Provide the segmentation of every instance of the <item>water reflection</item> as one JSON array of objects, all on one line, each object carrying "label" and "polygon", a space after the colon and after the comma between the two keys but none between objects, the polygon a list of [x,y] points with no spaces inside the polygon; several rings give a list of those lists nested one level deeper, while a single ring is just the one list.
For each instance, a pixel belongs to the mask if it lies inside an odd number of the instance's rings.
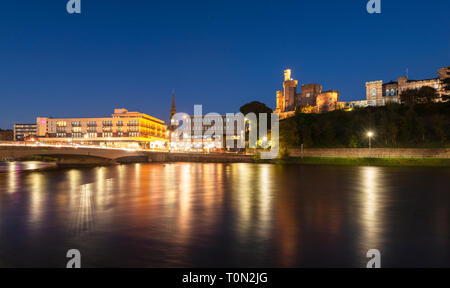
[{"label": "water reflection", "polygon": [[8,163],[8,174],[9,178],[8,185],[9,183],[8,189],[8,193],[14,193],[19,185],[21,184],[19,183],[17,183],[20,179],[18,174],[16,173],[17,165],[19,165],[14,162],[10,162],[12,163]]},{"label": "water reflection", "polygon": [[29,206],[30,209],[29,214],[29,220],[31,224],[30,226],[35,228],[40,223],[42,215],[45,211],[42,206],[44,199],[47,195],[44,193],[44,189],[46,189],[46,182],[45,184],[46,178],[42,173],[37,172],[30,175],[31,187],[31,200]]},{"label": "water reflection", "polygon": [[383,223],[382,219],[385,212],[383,209],[383,189],[385,176],[383,175],[382,168],[378,167],[362,167],[360,170],[360,180],[361,182],[359,186],[361,192],[360,217],[362,232],[362,239],[361,241],[363,252],[373,248],[378,249],[381,247],[380,238],[383,232]]},{"label": "water reflection", "polygon": [[[366,260],[365,254],[368,249],[375,248],[382,250],[385,266],[450,265],[448,253],[449,239],[449,197],[448,169],[433,170],[408,168],[401,169],[374,167],[319,167],[240,164],[207,164],[193,163],[139,164],[105,167],[28,172],[24,173],[22,163],[6,163],[0,178],[0,246],[5,247],[1,261],[7,266],[61,266],[61,251],[78,246],[86,256],[85,266],[244,266],[248,267],[337,266],[349,266],[364,267]],[[27,168],[34,169],[40,163],[35,163]],[[405,258],[412,251],[416,257]]]}]

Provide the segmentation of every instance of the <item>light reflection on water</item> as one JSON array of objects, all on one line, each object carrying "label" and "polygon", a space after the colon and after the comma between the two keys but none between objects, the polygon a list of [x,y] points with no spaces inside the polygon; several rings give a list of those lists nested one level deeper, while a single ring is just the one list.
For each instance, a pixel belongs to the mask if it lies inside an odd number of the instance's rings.
[{"label": "light reflection on water", "polygon": [[[229,266],[243,267],[344,266],[364,267],[367,260],[364,253],[375,247],[382,252],[382,266],[449,266],[449,197],[448,169],[360,167],[332,167],[284,166],[264,164],[209,164],[191,163],[139,164],[104,167],[27,172],[22,171],[25,163],[5,163],[0,174],[0,247],[8,247],[0,250],[0,266],[65,266],[65,252],[72,247],[82,251],[84,266],[148,266],[152,267]],[[35,169],[40,163],[32,163]]]}]

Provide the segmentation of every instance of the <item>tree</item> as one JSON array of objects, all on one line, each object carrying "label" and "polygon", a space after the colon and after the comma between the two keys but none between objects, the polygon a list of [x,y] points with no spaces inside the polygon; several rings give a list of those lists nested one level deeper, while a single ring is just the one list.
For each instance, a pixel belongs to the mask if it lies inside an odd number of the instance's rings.
[{"label": "tree", "polygon": [[414,105],[417,97],[417,90],[407,89],[400,94],[400,98],[402,102],[403,103],[409,106]]},{"label": "tree", "polygon": [[357,148],[358,146],[358,137],[353,134],[350,137],[350,138],[348,146],[351,148]]},{"label": "tree", "polygon": [[254,102],[247,103],[240,107],[240,112],[245,115],[244,116],[250,113],[255,113],[258,122],[259,124],[259,114],[261,113],[265,113],[269,114],[267,117],[267,129],[271,130],[271,113],[274,111],[263,103],[256,101],[252,101]]},{"label": "tree", "polygon": [[301,113],[310,114],[315,112],[315,107],[310,105],[305,105],[307,106],[296,106],[296,111],[295,109],[296,114],[297,114]]},{"label": "tree", "polygon": [[446,78],[442,80],[443,87],[444,91],[450,92],[450,77],[448,78]]},{"label": "tree", "polygon": [[263,103],[256,101],[252,101],[254,102],[247,103],[240,107],[240,112],[245,115],[249,113],[255,113],[257,117],[259,117],[259,113],[265,113],[270,114],[274,111],[272,109],[267,106]]},{"label": "tree", "polygon": [[294,121],[290,121],[290,119],[286,119],[286,120],[280,122],[280,133],[279,137],[280,137],[281,146],[286,147],[291,147],[298,146],[299,134],[297,127],[297,123]]},{"label": "tree", "polygon": [[421,104],[431,104],[435,102],[435,101],[438,97],[437,91],[435,88],[427,86],[422,86],[416,93],[416,103]]},{"label": "tree", "polygon": [[397,142],[398,132],[398,128],[396,124],[392,122],[391,122],[388,127],[388,136],[391,143],[395,145]]},{"label": "tree", "polygon": [[442,80],[443,90],[448,93],[442,96],[442,100],[445,101],[446,101],[450,100],[450,78],[446,78]]}]

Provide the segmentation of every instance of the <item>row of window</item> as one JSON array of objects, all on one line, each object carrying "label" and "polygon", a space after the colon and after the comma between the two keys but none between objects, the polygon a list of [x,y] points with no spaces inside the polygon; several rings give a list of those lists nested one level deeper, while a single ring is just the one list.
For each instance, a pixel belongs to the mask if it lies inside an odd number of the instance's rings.
[{"label": "row of window", "polygon": [[[76,132],[78,133],[72,133],[71,136],[73,138],[84,138],[86,134],[87,136],[87,138],[99,138],[98,133],[85,133],[87,134],[80,133]],[[100,137],[105,137],[105,138],[109,137],[113,137],[113,133],[111,132],[103,132]],[[140,133],[138,132],[130,132],[128,135],[128,137],[139,137]],[[56,137],[59,138],[65,138],[67,137],[67,133],[56,133]],[[124,133],[123,132],[119,132],[118,134],[117,132],[117,137],[123,137],[124,135]],[[160,135],[161,137],[163,136],[161,135]]]},{"label": "row of window", "polygon": [[386,93],[385,96],[393,96],[398,94],[398,89],[394,90],[395,89],[388,90],[390,89],[386,89]]},{"label": "row of window", "polygon": [[[160,126],[153,124],[147,124],[146,126],[145,122],[141,127],[149,128],[150,129],[165,130],[165,127]],[[141,125],[140,124],[139,120],[131,120],[128,122],[128,126],[134,127],[138,127]],[[106,121],[102,121],[102,126],[107,127],[113,126],[114,122],[113,121],[105,120]],[[97,127],[98,125],[97,121],[88,121],[86,122],[88,127]],[[72,121],[71,124],[72,127],[82,127],[82,122],[80,121]],[[65,127],[67,126],[67,122],[65,121],[57,121],[56,124],[57,127]],[[116,121],[116,126],[120,127],[125,125],[124,124],[122,120],[117,122]],[[53,126],[53,122],[52,121],[51,126]],[[20,126],[16,126],[17,129]],[[137,131],[139,130],[135,130],[133,131]]]},{"label": "row of window", "polygon": [[[391,96],[398,95],[398,89],[390,89],[392,90],[386,89],[385,94],[387,96]],[[376,96],[376,88],[373,88],[372,91],[372,96]],[[437,83],[435,83],[434,86],[435,89],[439,89],[439,84]],[[413,89],[417,90],[421,88],[421,86],[415,86]],[[406,89],[402,88],[401,87],[401,92],[402,92]]]}]

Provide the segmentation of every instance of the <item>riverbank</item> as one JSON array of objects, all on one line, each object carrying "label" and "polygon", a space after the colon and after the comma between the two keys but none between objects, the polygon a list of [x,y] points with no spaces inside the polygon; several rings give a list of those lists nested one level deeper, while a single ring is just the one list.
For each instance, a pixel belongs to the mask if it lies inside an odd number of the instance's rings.
[{"label": "riverbank", "polygon": [[450,159],[426,158],[360,158],[326,157],[292,157],[285,159],[278,159],[272,162],[273,163],[287,165],[320,165],[343,166],[372,166],[395,167],[450,167]]}]

